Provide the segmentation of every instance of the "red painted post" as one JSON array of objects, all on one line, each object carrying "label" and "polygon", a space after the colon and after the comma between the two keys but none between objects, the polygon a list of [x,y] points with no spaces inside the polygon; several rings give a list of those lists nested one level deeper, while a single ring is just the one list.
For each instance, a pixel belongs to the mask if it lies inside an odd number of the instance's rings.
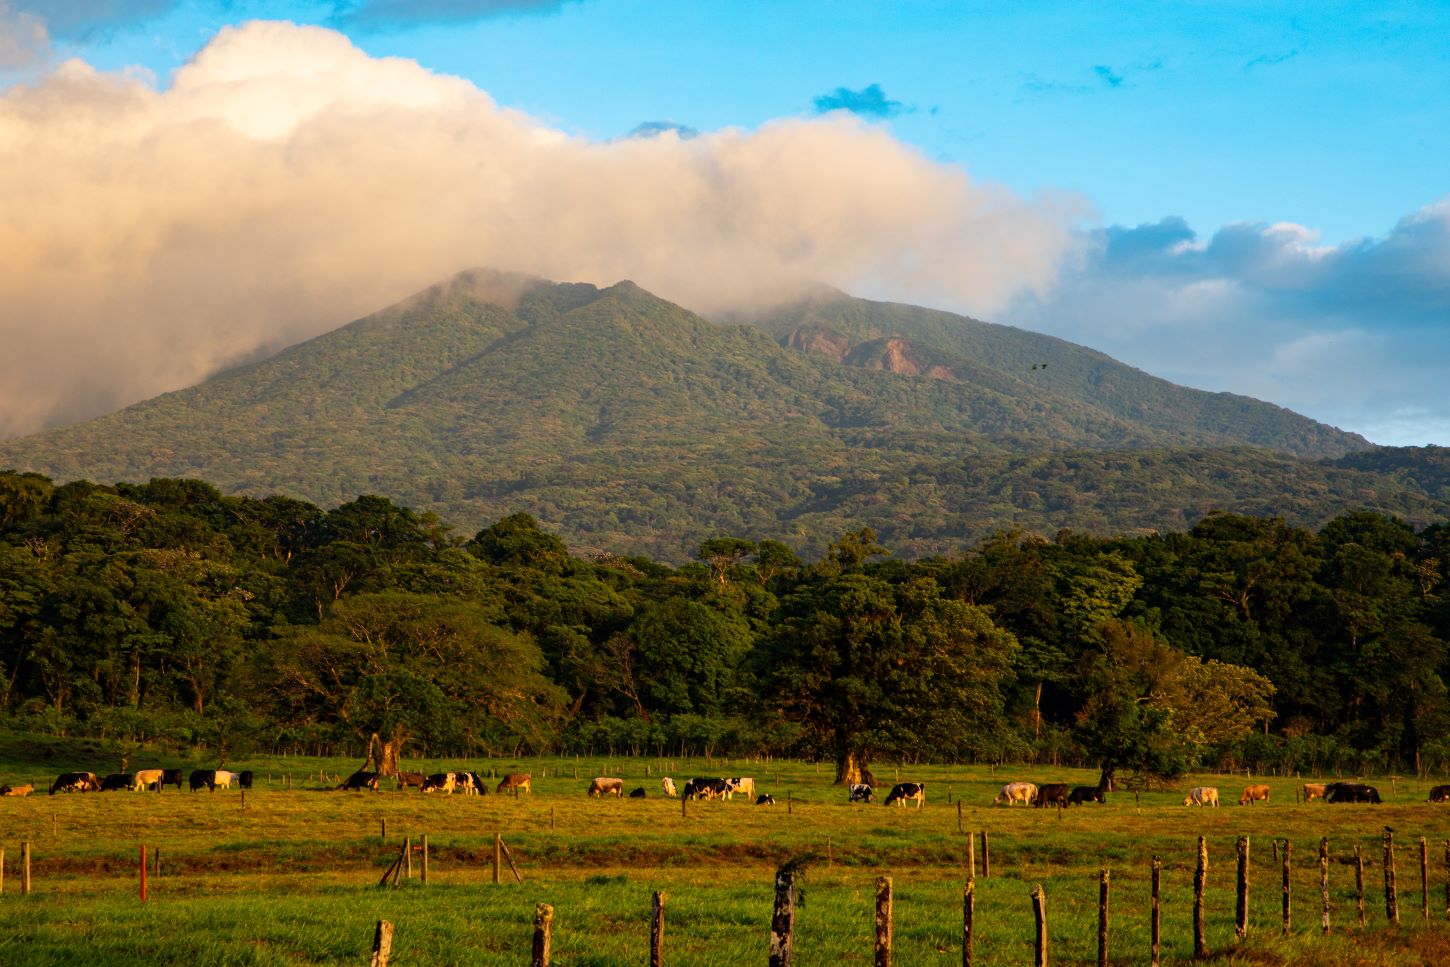
[{"label": "red painted post", "polygon": [[143,843],[140,847],[140,870],[139,897],[142,902],[147,901],[147,848]]}]

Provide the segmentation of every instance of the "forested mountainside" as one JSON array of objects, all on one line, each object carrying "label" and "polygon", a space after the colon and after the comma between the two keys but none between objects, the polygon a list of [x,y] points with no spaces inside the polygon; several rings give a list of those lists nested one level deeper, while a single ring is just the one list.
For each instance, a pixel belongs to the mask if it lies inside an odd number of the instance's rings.
[{"label": "forested mountainside", "polygon": [[1445,579],[1450,524],[1416,529],[1389,516],[1354,511],[1311,531],[1272,518],[1219,513],[1163,535],[1102,537],[1064,530],[1051,541],[1006,531],[949,555],[902,561],[865,528],[829,535],[824,554],[804,561],[770,532],[710,537],[678,568],[643,557],[580,556],[525,514],[456,537],[437,517],[370,495],[328,510],[286,496],[230,497],[204,481],[167,479],[114,487],[0,472],[0,722],[14,729],[199,746],[238,757],[255,748],[354,752],[379,732],[419,755],[558,750],[748,752],[830,757],[845,768],[916,756],[965,761],[1036,759],[1166,776],[1201,764],[1262,769],[1411,769],[1450,762],[1450,596]]},{"label": "forested mountainside", "polygon": [[1268,404],[1174,386],[1067,342],[938,312],[827,295],[736,325],[717,325],[626,282],[604,289],[473,271],[276,356],[95,420],[0,444],[0,467],[106,482],[198,476],[235,495],[285,494],[329,508],[372,492],[442,516],[469,532],[508,514],[527,512],[582,550],[647,555],[679,563],[711,533],[772,533],[806,554],[821,554],[830,534],[868,525],[903,555],[946,553],[1010,525],[1048,536],[1064,526],[1109,533],[1178,528],[1214,510],[1272,513],[1311,528],[1351,509],[1368,508],[1424,524],[1450,510],[1444,488],[1342,459],[1363,452],[1367,441]]}]

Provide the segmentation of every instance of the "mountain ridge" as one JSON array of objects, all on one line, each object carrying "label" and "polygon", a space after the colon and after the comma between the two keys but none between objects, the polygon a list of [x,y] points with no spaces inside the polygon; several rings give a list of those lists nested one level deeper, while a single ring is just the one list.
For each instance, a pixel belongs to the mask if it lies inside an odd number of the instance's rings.
[{"label": "mountain ridge", "polygon": [[[198,476],[227,491],[257,495],[279,492],[328,506],[377,492],[475,530],[511,512],[527,511],[583,549],[686,559],[703,538],[725,534],[781,538],[812,552],[842,529],[869,525],[910,554],[940,553],[999,527],[1121,529],[1180,526],[1187,513],[1275,504],[1269,483],[1251,486],[1256,461],[1291,516],[1309,523],[1364,496],[1385,512],[1431,518],[1450,507],[1407,474],[1387,475],[1367,465],[1323,463],[1370,451],[1369,441],[1261,402],[1175,387],[1085,347],[940,312],[833,295],[745,319],[708,320],[626,281],[605,287],[472,270],[308,342],[92,421],[0,443],[0,466],[102,482]],[[1110,491],[1155,493],[1150,479],[1174,476],[1174,451],[1216,463],[1221,486],[1198,485],[1129,508]],[[1056,470],[1050,498],[1021,477],[1055,467],[1065,453],[1087,470]],[[826,333],[841,355],[811,350],[809,332]],[[1078,472],[1079,500],[1065,498],[1060,481]],[[1123,480],[1119,463],[1145,479]],[[1111,453],[1141,454],[1114,464]]]}]

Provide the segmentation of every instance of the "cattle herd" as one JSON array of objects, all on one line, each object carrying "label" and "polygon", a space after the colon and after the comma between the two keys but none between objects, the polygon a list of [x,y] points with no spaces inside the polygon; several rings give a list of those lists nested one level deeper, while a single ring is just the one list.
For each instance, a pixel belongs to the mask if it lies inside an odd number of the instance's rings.
[{"label": "cattle herd", "polygon": [[[156,769],[98,775],[92,772],[67,772],[56,777],[48,792],[162,791],[169,784],[181,789],[184,778],[191,791],[253,787],[252,771],[194,770],[187,776],[182,769]],[[1066,807],[1107,800],[1104,786],[1070,786],[1066,784],[1016,781],[1005,784],[993,800],[994,804]],[[659,783],[664,796],[698,800],[729,800],[738,794],[758,805],[774,805],[773,795],[757,793],[753,777],[693,778],[678,786],[673,778],[665,777]],[[490,789],[476,772],[458,771],[429,774],[403,771],[391,777],[397,789],[415,788],[424,793],[487,795]],[[1318,798],[1330,803],[1382,803],[1377,788],[1356,782],[1303,783],[1302,799],[1306,803]],[[645,798],[646,788],[638,787],[626,793],[624,778],[599,776],[592,779],[585,790],[590,797]],[[897,782],[885,797],[884,805],[926,804],[925,782]],[[528,773],[508,773],[495,786],[494,793],[532,793],[532,776]],[[378,772],[356,771],[335,788],[342,790],[378,790],[381,777]],[[1220,806],[1219,789],[1200,785],[1189,790],[1182,805]],[[1270,801],[1270,786],[1263,784],[1245,785],[1238,804],[1245,805]],[[848,803],[873,803],[876,790],[868,783],[849,783],[847,790]],[[35,791],[34,783],[0,786],[0,796],[28,796]],[[1437,785],[1429,792],[1429,802],[1450,802],[1450,785]]]}]

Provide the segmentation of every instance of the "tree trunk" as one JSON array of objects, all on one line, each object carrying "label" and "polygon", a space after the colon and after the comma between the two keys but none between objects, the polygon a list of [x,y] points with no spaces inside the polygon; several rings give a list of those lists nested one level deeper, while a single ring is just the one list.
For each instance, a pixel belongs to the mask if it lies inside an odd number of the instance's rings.
[{"label": "tree trunk", "polygon": [[848,749],[838,754],[837,765],[836,785],[864,783],[874,785],[875,780],[867,765],[867,754],[865,750]]}]

